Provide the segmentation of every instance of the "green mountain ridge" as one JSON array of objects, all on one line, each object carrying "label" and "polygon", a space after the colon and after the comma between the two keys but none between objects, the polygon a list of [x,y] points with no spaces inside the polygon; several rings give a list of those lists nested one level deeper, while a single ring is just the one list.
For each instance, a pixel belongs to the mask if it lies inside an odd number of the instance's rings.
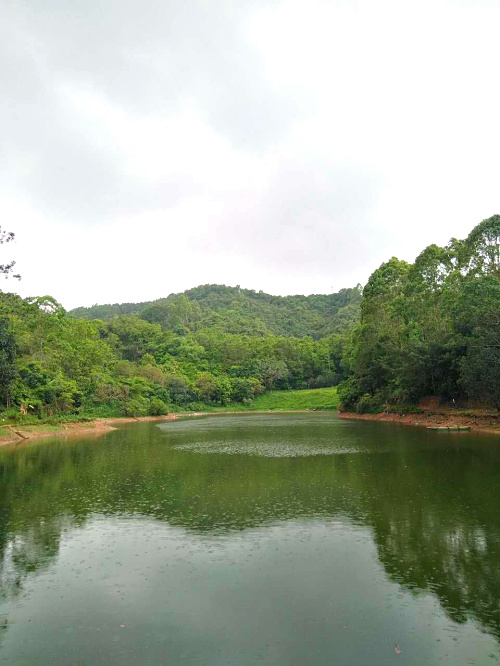
[{"label": "green mountain ridge", "polygon": [[414,408],[423,398],[436,397],[457,405],[475,404],[500,408],[500,214],[479,222],[465,239],[451,239],[447,246],[428,245],[411,264],[393,257],[373,272],[363,291],[360,286],[330,294],[303,296],[276,296],[225,285],[204,285],[154,301],[78,308],[68,314],[52,296],[23,299],[19,295],[0,292],[0,411],[6,419],[46,418],[62,414],[81,416],[156,415],[179,409],[198,410],[205,406],[250,405],[258,396],[271,391],[326,388],[338,385],[343,408],[359,412]]},{"label": "green mountain ridge", "polygon": [[297,337],[309,336],[318,339],[353,328],[358,321],[362,292],[361,284],[351,288],[341,289],[338,293],[310,295],[278,296],[252,290],[213,284],[207,284],[152,301],[136,303],[106,304],[75,308],[68,313],[73,317],[91,320],[96,319],[107,321],[119,316],[136,316],[149,322],[161,324],[163,328],[182,333],[207,329],[214,329],[221,332],[259,337],[274,335]]},{"label": "green mountain ridge", "polygon": [[0,419],[18,421],[62,415],[84,417],[157,415],[181,409],[194,410],[237,403],[249,406],[257,396],[273,390],[312,389],[334,386],[346,377],[342,364],[343,349],[359,320],[361,288],[345,289],[336,294],[307,296],[276,296],[225,285],[204,285],[157,301],[76,308],[70,314],[51,296],[23,299],[19,295],[0,292]]}]

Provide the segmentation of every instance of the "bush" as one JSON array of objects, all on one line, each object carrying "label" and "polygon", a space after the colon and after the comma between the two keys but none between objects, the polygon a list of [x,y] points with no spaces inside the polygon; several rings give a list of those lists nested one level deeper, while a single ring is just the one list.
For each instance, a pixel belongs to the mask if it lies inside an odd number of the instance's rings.
[{"label": "bush", "polygon": [[196,399],[198,395],[197,391],[193,389],[185,378],[177,375],[167,374],[165,377],[165,387],[169,394],[172,401],[177,405],[184,406]]},{"label": "bush", "polygon": [[149,415],[148,414],[150,406],[149,401],[145,398],[141,397],[137,397],[132,399],[128,400],[123,403],[123,415],[130,417],[137,417]]},{"label": "bush", "polygon": [[373,414],[382,412],[384,408],[380,400],[377,396],[372,396],[369,394],[364,394],[358,401],[356,405],[356,413],[360,414],[371,413]]},{"label": "bush", "polygon": [[19,410],[15,408],[10,408],[0,413],[0,422],[5,422],[7,421],[17,423],[21,422],[23,420],[23,416]]},{"label": "bush", "polygon": [[96,403],[103,404],[126,400],[130,392],[130,387],[123,385],[109,383],[104,384],[100,384],[96,387],[93,398]]},{"label": "bush", "polygon": [[154,416],[158,416],[165,415],[169,413],[169,407],[165,402],[158,398],[153,397],[150,401],[149,410],[149,415]]},{"label": "bush", "polygon": [[251,403],[252,399],[263,391],[260,381],[256,378],[240,378],[236,377],[231,379],[231,400],[234,402],[242,402],[246,404]]},{"label": "bush", "polygon": [[361,397],[360,392],[354,380],[350,379],[342,382],[338,385],[337,389],[340,402],[339,407],[339,411],[356,411],[357,404]]}]

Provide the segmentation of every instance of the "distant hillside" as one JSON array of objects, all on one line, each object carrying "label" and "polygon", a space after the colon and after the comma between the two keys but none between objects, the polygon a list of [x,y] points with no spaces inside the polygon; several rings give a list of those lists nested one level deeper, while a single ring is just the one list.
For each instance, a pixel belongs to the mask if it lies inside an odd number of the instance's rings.
[{"label": "distant hillside", "polygon": [[263,337],[271,334],[298,337],[311,336],[316,339],[353,328],[358,321],[362,290],[360,286],[341,290],[333,294],[302,296],[275,296],[251,290],[221,285],[204,285],[151,302],[97,305],[77,308],[70,312],[71,316],[88,320],[97,319],[108,321],[118,316],[133,315],[179,333],[207,329],[215,329],[222,332]]}]

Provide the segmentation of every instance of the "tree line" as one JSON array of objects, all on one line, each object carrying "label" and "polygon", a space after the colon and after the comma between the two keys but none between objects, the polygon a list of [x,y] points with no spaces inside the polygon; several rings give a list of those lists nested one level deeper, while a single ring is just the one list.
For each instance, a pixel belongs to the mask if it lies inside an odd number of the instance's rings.
[{"label": "tree line", "polygon": [[[444,247],[429,245],[411,264],[393,257],[374,272],[364,288],[344,289],[336,294],[282,297],[221,285],[205,285],[155,301],[79,308],[69,313],[51,296],[26,299],[0,291],[0,410],[5,418],[80,416],[154,415],[182,409],[199,409],[206,405],[226,405],[233,402],[249,402],[264,391],[338,386],[343,409],[361,412],[377,412],[387,408],[404,409],[418,404],[422,397],[433,396],[459,404],[472,403],[500,408],[500,215],[496,215],[478,224],[464,240],[453,239]],[[2,267],[11,272],[11,263]]]},{"label": "tree line", "polygon": [[[342,353],[352,327],[357,323],[361,298],[360,288],[323,296],[281,298],[219,285],[205,286],[133,309],[127,314],[116,314],[122,306],[96,306],[83,313],[79,310],[69,313],[51,296],[23,299],[14,294],[0,292],[0,405],[4,418],[70,416],[129,416],[158,415],[181,409],[196,410],[208,405],[226,405],[233,402],[246,403],[265,391],[332,386],[345,378],[342,367]],[[107,320],[92,318],[104,308],[111,308]],[[292,334],[294,325],[304,331],[301,337]]]},{"label": "tree line", "polygon": [[343,409],[361,412],[377,412],[392,406],[416,405],[422,397],[435,396],[456,404],[469,403],[500,408],[500,215],[495,215],[479,223],[464,240],[453,239],[444,247],[431,245],[424,249],[412,265],[393,257],[371,275],[363,291],[360,322],[354,329],[344,350],[343,367],[348,377],[339,388]]},{"label": "tree line", "polygon": [[182,335],[189,331],[211,328],[230,333],[254,336],[279,335],[298,337],[310,336],[317,339],[352,328],[358,319],[362,290],[361,285],[348,289],[342,289],[337,293],[306,296],[274,296],[263,292],[222,285],[207,284],[151,302],[96,305],[89,307],[80,307],[70,311],[70,315],[81,318],[108,321],[114,317],[122,315],[135,315],[152,323],[157,323]]}]

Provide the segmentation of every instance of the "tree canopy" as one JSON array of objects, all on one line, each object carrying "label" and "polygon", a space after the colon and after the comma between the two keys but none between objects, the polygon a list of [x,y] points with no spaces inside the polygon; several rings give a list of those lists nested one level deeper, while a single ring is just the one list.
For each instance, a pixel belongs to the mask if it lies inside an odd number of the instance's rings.
[{"label": "tree canopy", "polygon": [[104,416],[159,414],[174,410],[249,401],[264,391],[323,387],[338,385],[344,408],[360,411],[377,411],[393,406],[401,409],[431,395],[458,403],[469,402],[500,407],[500,216],[496,215],[478,224],[464,240],[452,239],[444,248],[433,244],[424,249],[411,264],[393,257],[372,273],[363,291],[360,286],[333,294],[283,297],[221,285],[205,285],[152,302],[108,305],[79,308],[69,313],[51,296],[23,299],[13,294],[0,292],[0,408],[8,417],[67,414]]},{"label": "tree canopy", "polygon": [[[34,415],[45,417],[60,414],[99,416],[160,414],[180,409],[198,409],[206,405],[223,405],[233,402],[248,402],[261,393],[270,390],[333,386],[345,377],[341,362],[343,349],[351,329],[359,319],[360,289],[345,290],[333,295],[285,298],[213,285],[198,288],[141,306],[100,306],[68,313],[51,296],[23,299],[13,294],[0,293],[0,370],[3,383],[0,405],[11,417]],[[106,314],[106,320],[93,318],[100,312]]]},{"label": "tree canopy", "polygon": [[495,215],[479,223],[464,240],[452,239],[446,247],[431,245],[424,249],[411,266],[394,258],[383,264],[371,275],[363,293],[360,324],[354,329],[345,350],[344,364],[349,376],[340,389],[344,408],[360,411],[378,411],[390,405],[414,404],[427,395],[456,401],[468,401],[500,407],[500,215]]},{"label": "tree canopy", "polygon": [[[18,274],[13,275],[13,270],[16,263],[15,261],[11,261],[6,263],[0,264],[0,275],[3,275],[6,279],[10,276],[20,279],[21,276]],[[15,233],[6,231],[0,226],[0,245],[2,245],[13,241],[15,237]]]},{"label": "tree canopy", "polygon": [[214,328],[222,332],[255,336],[278,335],[297,337],[309,336],[319,339],[333,333],[339,333],[352,327],[357,321],[361,299],[361,286],[342,290],[337,293],[322,295],[300,296],[275,296],[238,287],[230,287],[223,285],[203,285],[179,294],[173,294],[153,302],[98,305],[76,308],[70,312],[70,316],[108,321],[119,315],[134,315],[180,334]]}]

